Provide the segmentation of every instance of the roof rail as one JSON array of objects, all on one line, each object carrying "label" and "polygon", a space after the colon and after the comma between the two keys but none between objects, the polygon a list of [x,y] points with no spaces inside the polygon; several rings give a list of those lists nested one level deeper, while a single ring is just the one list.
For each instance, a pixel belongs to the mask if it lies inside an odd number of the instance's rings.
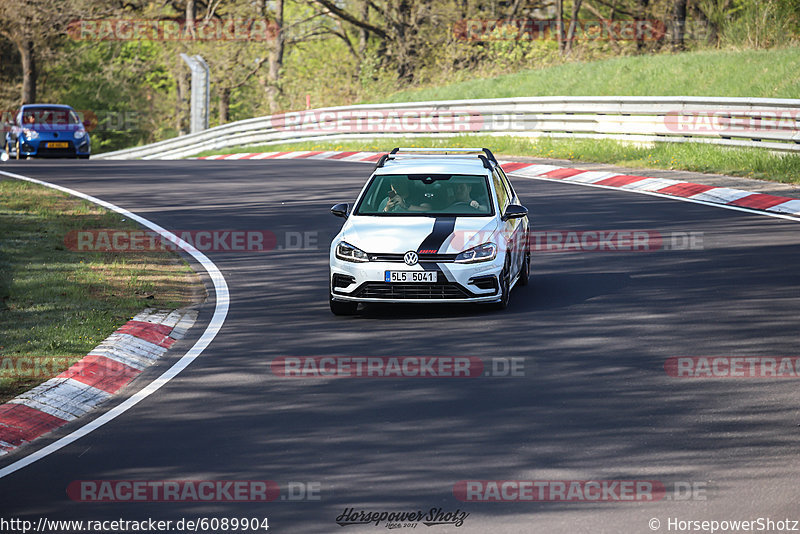
[{"label": "roof rail", "polygon": [[500,164],[492,152],[487,148],[425,148],[395,147],[383,158],[379,162],[378,167],[382,167],[385,162],[390,159],[396,159],[400,156],[407,156],[411,157],[432,154],[446,156],[450,155],[455,156],[467,156],[471,154],[475,154],[483,161],[485,167],[491,169],[490,162],[496,165]]},{"label": "roof rail", "polygon": [[389,158],[389,154],[383,154],[379,159],[376,165],[376,169],[379,168],[383,167],[385,163]]}]

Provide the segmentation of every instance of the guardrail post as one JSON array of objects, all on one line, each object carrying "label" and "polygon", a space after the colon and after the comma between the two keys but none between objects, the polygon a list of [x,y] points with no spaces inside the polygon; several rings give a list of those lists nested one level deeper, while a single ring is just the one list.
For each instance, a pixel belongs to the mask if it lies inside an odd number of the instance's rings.
[{"label": "guardrail post", "polygon": [[191,133],[196,133],[208,129],[208,120],[210,96],[209,69],[207,64],[200,55],[189,56],[181,52],[180,56],[187,64],[190,68],[192,73],[191,90],[191,116],[190,129]]}]

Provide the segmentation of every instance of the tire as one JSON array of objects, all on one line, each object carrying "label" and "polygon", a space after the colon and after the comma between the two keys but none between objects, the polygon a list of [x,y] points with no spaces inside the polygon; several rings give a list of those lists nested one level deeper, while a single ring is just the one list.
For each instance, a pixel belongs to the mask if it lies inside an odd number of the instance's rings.
[{"label": "tire", "polygon": [[529,284],[530,268],[531,255],[530,253],[529,244],[526,249],[525,256],[523,260],[523,264],[520,271],[519,278],[518,282],[520,286],[526,286]]},{"label": "tire", "polygon": [[507,262],[500,274],[499,280],[500,286],[500,301],[493,303],[493,308],[496,310],[504,310],[508,307],[510,299],[510,270]]},{"label": "tire", "polygon": [[330,305],[330,309],[333,314],[339,316],[345,316],[354,315],[356,312],[358,304],[357,302],[341,301],[335,301],[331,295],[329,298]]}]

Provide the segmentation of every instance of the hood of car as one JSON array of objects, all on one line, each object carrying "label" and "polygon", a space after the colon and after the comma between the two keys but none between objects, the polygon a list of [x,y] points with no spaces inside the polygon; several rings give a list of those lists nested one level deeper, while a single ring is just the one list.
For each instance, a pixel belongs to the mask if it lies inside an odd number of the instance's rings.
[{"label": "hood of car", "polygon": [[494,239],[497,229],[497,223],[494,217],[470,217],[466,216],[452,217],[420,217],[408,216],[396,217],[374,216],[351,216],[342,228],[341,239],[368,253],[400,254],[410,251],[432,254],[453,254]]}]

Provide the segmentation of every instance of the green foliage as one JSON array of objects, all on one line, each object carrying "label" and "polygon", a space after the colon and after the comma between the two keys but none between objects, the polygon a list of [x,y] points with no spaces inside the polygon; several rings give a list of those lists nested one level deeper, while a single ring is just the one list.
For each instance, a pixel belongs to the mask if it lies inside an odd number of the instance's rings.
[{"label": "green foliage", "polygon": [[[100,207],[48,188],[16,180],[0,180],[0,325],[0,359],[33,358],[40,362],[44,358],[56,358],[63,371],[71,360],[82,357],[133,315],[148,307],[173,309],[190,304],[193,286],[199,291],[201,284],[189,267],[173,252],[80,252],[72,250],[65,244],[71,231],[93,229],[140,230],[136,224]],[[10,374],[0,371],[0,403],[50,377],[28,377]],[[59,370],[45,366],[56,375]]]},{"label": "green foliage", "polygon": [[[721,40],[723,44],[749,48],[767,48],[777,46],[786,46],[800,40],[800,4],[795,0],[736,0],[729,9],[719,8],[714,11],[719,20],[719,24],[722,28],[722,36]],[[706,0],[706,4],[716,4],[710,0]]]},{"label": "green foliage", "polygon": [[[800,94],[798,42],[800,5],[796,0],[692,0],[687,44],[695,52],[672,55],[666,39],[641,43],[598,36],[598,28],[578,29],[571,52],[562,56],[552,35],[531,39],[512,25],[489,26],[484,39],[465,38],[456,30],[464,20],[550,18],[546,12],[529,12],[529,3],[404,0],[402,13],[391,0],[372,0],[365,22],[386,30],[387,39],[370,32],[365,43],[359,41],[359,27],[331,15],[315,0],[286,0],[285,21],[288,38],[278,81],[270,80],[266,58],[275,45],[275,41],[75,41],[65,36],[49,36],[38,51],[39,100],[65,103],[92,112],[102,122],[92,131],[95,153],[172,137],[187,126],[188,94],[177,100],[181,86],[188,92],[189,69],[178,57],[180,53],[201,54],[209,64],[212,76],[210,125],[219,124],[219,105],[223,91],[230,91],[229,121],[269,114],[268,91],[277,87],[276,103],[280,110],[304,109],[309,94],[312,108],[365,102],[541,95],[696,95],[797,98]],[[81,8],[86,17],[133,19],[183,18],[184,2],[128,4],[123,9],[108,0],[68,0],[72,9]],[[4,18],[16,16],[13,9],[0,10],[0,110],[17,106],[21,73],[12,40],[2,38]],[[208,15],[223,19],[273,18],[269,1],[266,14],[252,0],[228,0],[199,5],[198,18]],[[629,19],[643,6],[641,16],[657,21],[671,18],[672,0],[618,0],[614,20]],[[577,17],[582,20],[611,17],[611,7],[593,2],[590,10],[586,3]],[[357,18],[362,17],[360,0],[336,3]],[[398,78],[398,64],[412,58],[411,80]],[[395,25],[400,22],[409,24],[402,44]],[[39,0],[43,15],[51,16],[55,8]],[[564,2],[567,28],[573,1]],[[507,12],[515,5],[523,6],[516,14]]]},{"label": "green foliage", "polygon": [[390,96],[374,100],[392,102],[528,96],[598,96],[609,95],[632,96],[704,96],[800,98],[800,48],[763,50],[710,50],[685,53],[622,57],[587,63],[578,62],[563,64],[541,69],[529,69],[512,74],[482,79],[473,79],[454,84],[409,91],[400,91]]},{"label": "green foliage", "polygon": [[84,118],[92,123],[90,129],[94,152],[109,151],[156,140],[165,134],[163,116],[169,113],[166,97],[174,94],[175,83],[161,60],[161,51],[157,44],[149,41],[115,41],[93,42],[65,40],[62,46],[65,54],[49,65],[42,91],[50,101],[69,104],[84,114]]}]

